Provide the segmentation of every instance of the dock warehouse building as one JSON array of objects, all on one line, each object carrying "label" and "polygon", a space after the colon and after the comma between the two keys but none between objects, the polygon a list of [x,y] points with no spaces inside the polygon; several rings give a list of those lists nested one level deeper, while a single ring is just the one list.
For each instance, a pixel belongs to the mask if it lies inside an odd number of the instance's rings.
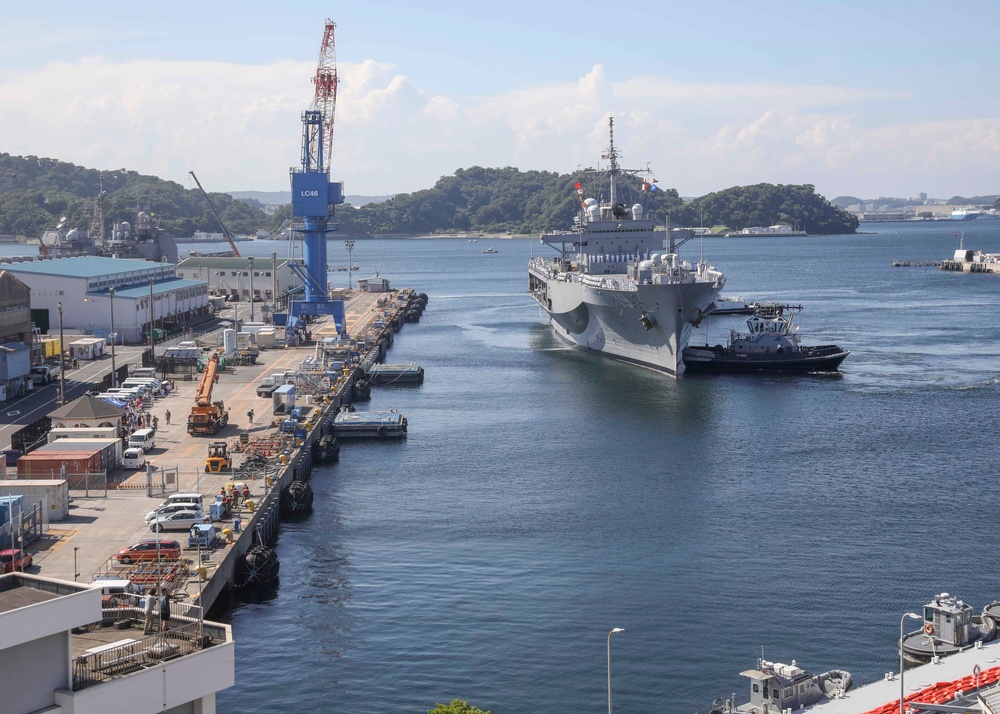
[{"label": "dock warehouse building", "polygon": [[[249,301],[251,287],[250,268],[250,258],[199,256],[189,256],[180,261],[176,267],[177,278],[200,280],[208,283],[209,294],[216,296],[229,296],[242,301]],[[259,300],[270,302],[273,298],[273,294],[280,298],[289,291],[301,290],[304,285],[303,281],[291,271],[288,259],[274,259],[263,257],[253,257],[253,294]]]},{"label": "dock warehouse building", "polygon": [[59,324],[58,304],[62,303],[63,333],[107,337],[111,334],[112,300],[110,289],[114,287],[114,329],[118,336],[117,343],[143,343],[148,336],[150,313],[150,280],[152,280],[153,316],[155,327],[167,329],[180,325],[189,324],[209,315],[207,284],[202,281],[177,278],[174,264],[94,256],[83,256],[5,264],[3,268],[30,288],[32,320],[43,333],[58,334]]}]

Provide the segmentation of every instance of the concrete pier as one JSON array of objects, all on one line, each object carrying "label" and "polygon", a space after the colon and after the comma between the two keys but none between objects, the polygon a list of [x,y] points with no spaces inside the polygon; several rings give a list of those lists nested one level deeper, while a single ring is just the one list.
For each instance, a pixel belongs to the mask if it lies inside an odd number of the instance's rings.
[{"label": "concrete pier", "polygon": [[[385,293],[359,293],[346,303],[345,326],[353,344],[365,347],[343,362],[339,380],[325,393],[300,397],[297,403],[308,407],[304,439],[279,433],[280,417],[271,414],[271,399],[256,396],[256,386],[264,375],[297,368],[302,361],[315,355],[316,345],[261,351],[256,365],[235,367],[222,372],[211,399],[223,401],[230,414],[229,424],[214,436],[189,436],[186,431],[186,418],[193,405],[198,381],[178,381],[174,392],[154,404],[151,413],[159,418],[157,446],[147,458],[154,466],[152,474],[129,472],[112,474],[113,488],[87,496],[74,490],[69,519],[51,523],[47,533],[27,547],[34,555],[38,573],[88,583],[99,572],[126,573],[113,557],[119,549],[155,535],[144,523],[144,516],[173,492],[198,492],[204,495],[206,513],[216,494],[235,478],[232,472],[205,473],[205,460],[210,442],[226,440],[233,452],[233,469],[240,465],[252,447],[267,450],[267,465],[244,480],[250,490],[252,509],[241,503],[231,516],[215,524],[221,533],[228,530],[229,539],[218,537],[216,547],[200,552],[205,580],[198,578],[199,551],[187,548],[188,531],[165,531],[159,536],[179,541],[184,549],[182,557],[190,562],[190,576],[178,594],[208,609],[233,582],[243,554],[255,544],[271,542],[280,523],[280,491],[294,480],[307,480],[313,468],[312,445],[331,430],[333,417],[341,405],[350,403],[353,385],[364,373],[364,366],[383,360],[413,298],[412,291]],[[336,336],[336,326],[320,320],[310,326],[314,342]],[[169,426],[166,422],[166,411],[172,413]],[[252,425],[247,412],[255,411]]]}]

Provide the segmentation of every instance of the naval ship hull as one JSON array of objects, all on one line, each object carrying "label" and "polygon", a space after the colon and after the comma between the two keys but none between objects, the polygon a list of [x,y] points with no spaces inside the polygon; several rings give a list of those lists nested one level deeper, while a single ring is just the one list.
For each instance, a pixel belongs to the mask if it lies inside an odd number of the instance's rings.
[{"label": "naval ship hull", "polygon": [[[683,351],[689,340],[692,329],[714,306],[723,286],[705,282],[638,285],[636,290],[621,290],[589,286],[580,282],[547,281],[544,294],[536,297],[547,313],[556,334],[571,344],[586,350],[676,376],[684,372]],[[626,276],[600,276],[623,280]]]}]

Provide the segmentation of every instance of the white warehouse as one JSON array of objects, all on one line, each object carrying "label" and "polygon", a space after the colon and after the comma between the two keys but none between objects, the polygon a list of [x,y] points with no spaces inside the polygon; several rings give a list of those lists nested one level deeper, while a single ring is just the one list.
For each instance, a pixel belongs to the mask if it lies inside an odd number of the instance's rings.
[{"label": "white warehouse", "polygon": [[150,323],[150,303],[151,297],[153,326],[167,330],[194,322],[210,314],[208,303],[208,286],[200,280],[188,280],[177,278],[174,264],[94,256],[83,256],[5,264],[4,268],[31,289],[32,322],[43,332],[59,334],[59,304],[62,303],[62,322],[65,335],[80,334],[108,338],[112,331],[112,319],[118,343],[142,343],[148,339]]},{"label": "white warehouse", "polygon": [[279,299],[290,291],[294,292],[302,290],[303,281],[293,273],[288,260],[283,258],[190,256],[180,261],[176,267],[176,277],[207,282],[210,295],[235,297],[240,301],[249,301],[251,292],[257,300],[271,302],[276,295]]}]

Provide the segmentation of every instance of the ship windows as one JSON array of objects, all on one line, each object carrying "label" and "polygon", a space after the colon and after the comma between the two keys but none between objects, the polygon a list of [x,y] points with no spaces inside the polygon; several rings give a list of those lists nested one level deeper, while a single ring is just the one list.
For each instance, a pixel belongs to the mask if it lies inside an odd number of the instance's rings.
[{"label": "ship windows", "polygon": [[755,693],[759,693],[760,689],[759,687],[759,683],[755,682],[752,685],[752,691]]},{"label": "ship windows", "polygon": [[786,699],[787,698],[791,697],[794,693],[794,687],[789,687],[784,689],[783,695]]}]

